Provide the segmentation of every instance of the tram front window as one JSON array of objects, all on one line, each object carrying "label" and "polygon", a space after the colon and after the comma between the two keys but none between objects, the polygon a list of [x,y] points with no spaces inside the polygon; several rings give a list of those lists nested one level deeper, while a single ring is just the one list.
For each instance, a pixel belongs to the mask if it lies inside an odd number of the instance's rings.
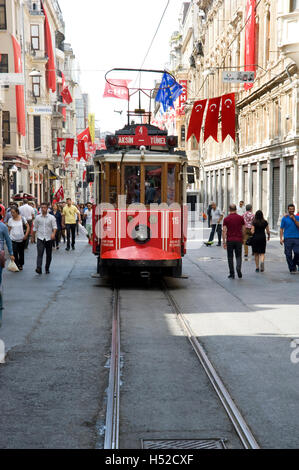
[{"label": "tram front window", "polygon": [[147,205],[155,203],[160,204],[161,202],[161,193],[162,171],[162,166],[145,166],[145,202]]},{"label": "tram front window", "polygon": [[127,204],[140,203],[140,176],[141,174],[139,165],[137,166],[125,166],[125,173],[124,178],[125,188],[126,200]]}]

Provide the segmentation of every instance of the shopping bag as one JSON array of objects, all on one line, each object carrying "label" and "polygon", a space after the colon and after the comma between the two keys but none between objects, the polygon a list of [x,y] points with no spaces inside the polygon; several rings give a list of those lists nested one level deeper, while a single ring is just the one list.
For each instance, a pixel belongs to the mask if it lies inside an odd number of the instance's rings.
[{"label": "shopping bag", "polygon": [[79,231],[81,235],[88,237],[88,233],[86,229],[80,224],[78,224]]},{"label": "shopping bag", "polygon": [[10,261],[10,262],[7,268],[9,270],[7,271],[15,272],[19,272],[19,270],[17,266],[14,261]]}]

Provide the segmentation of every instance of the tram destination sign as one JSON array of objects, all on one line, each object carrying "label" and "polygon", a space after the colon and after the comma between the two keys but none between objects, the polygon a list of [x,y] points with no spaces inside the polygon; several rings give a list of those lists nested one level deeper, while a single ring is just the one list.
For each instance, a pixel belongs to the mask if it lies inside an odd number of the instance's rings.
[{"label": "tram destination sign", "polygon": [[222,72],[222,81],[225,83],[253,83],[255,78],[255,72],[253,71],[226,71]]},{"label": "tram destination sign", "polygon": [[167,136],[155,135],[148,135],[148,129],[144,126],[138,126],[136,129],[135,135],[118,135],[118,145],[121,146],[167,146]]}]

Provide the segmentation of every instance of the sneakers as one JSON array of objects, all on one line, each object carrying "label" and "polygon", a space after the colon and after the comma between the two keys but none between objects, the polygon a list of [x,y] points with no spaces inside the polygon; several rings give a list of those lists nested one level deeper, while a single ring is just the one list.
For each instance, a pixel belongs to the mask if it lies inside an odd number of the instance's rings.
[{"label": "sneakers", "polygon": [[67,248],[64,250],[69,251],[70,251],[70,248]]},{"label": "sneakers", "polygon": [[258,268],[257,267],[255,272],[258,273],[260,272],[260,269]]}]

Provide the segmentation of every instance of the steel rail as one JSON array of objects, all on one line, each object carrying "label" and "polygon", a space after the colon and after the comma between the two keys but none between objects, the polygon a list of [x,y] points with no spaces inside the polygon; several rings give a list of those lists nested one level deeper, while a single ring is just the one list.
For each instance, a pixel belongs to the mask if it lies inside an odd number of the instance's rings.
[{"label": "steel rail", "polygon": [[115,450],[119,448],[119,420],[120,398],[120,305],[119,290],[114,287],[112,320],[112,332],[111,355],[110,363],[109,382],[107,393],[108,398],[107,400],[106,419],[105,434],[104,449],[111,449]]},{"label": "steel rail", "polygon": [[196,337],[184,315],[178,305],[176,301],[171,294],[164,279],[162,282],[163,291],[186,334],[195,352],[207,375],[220,400],[242,443],[245,449],[259,449],[260,447],[257,442],[247,424],[241,413],[235,404],[230,394],[209,359],[203,347]]}]

